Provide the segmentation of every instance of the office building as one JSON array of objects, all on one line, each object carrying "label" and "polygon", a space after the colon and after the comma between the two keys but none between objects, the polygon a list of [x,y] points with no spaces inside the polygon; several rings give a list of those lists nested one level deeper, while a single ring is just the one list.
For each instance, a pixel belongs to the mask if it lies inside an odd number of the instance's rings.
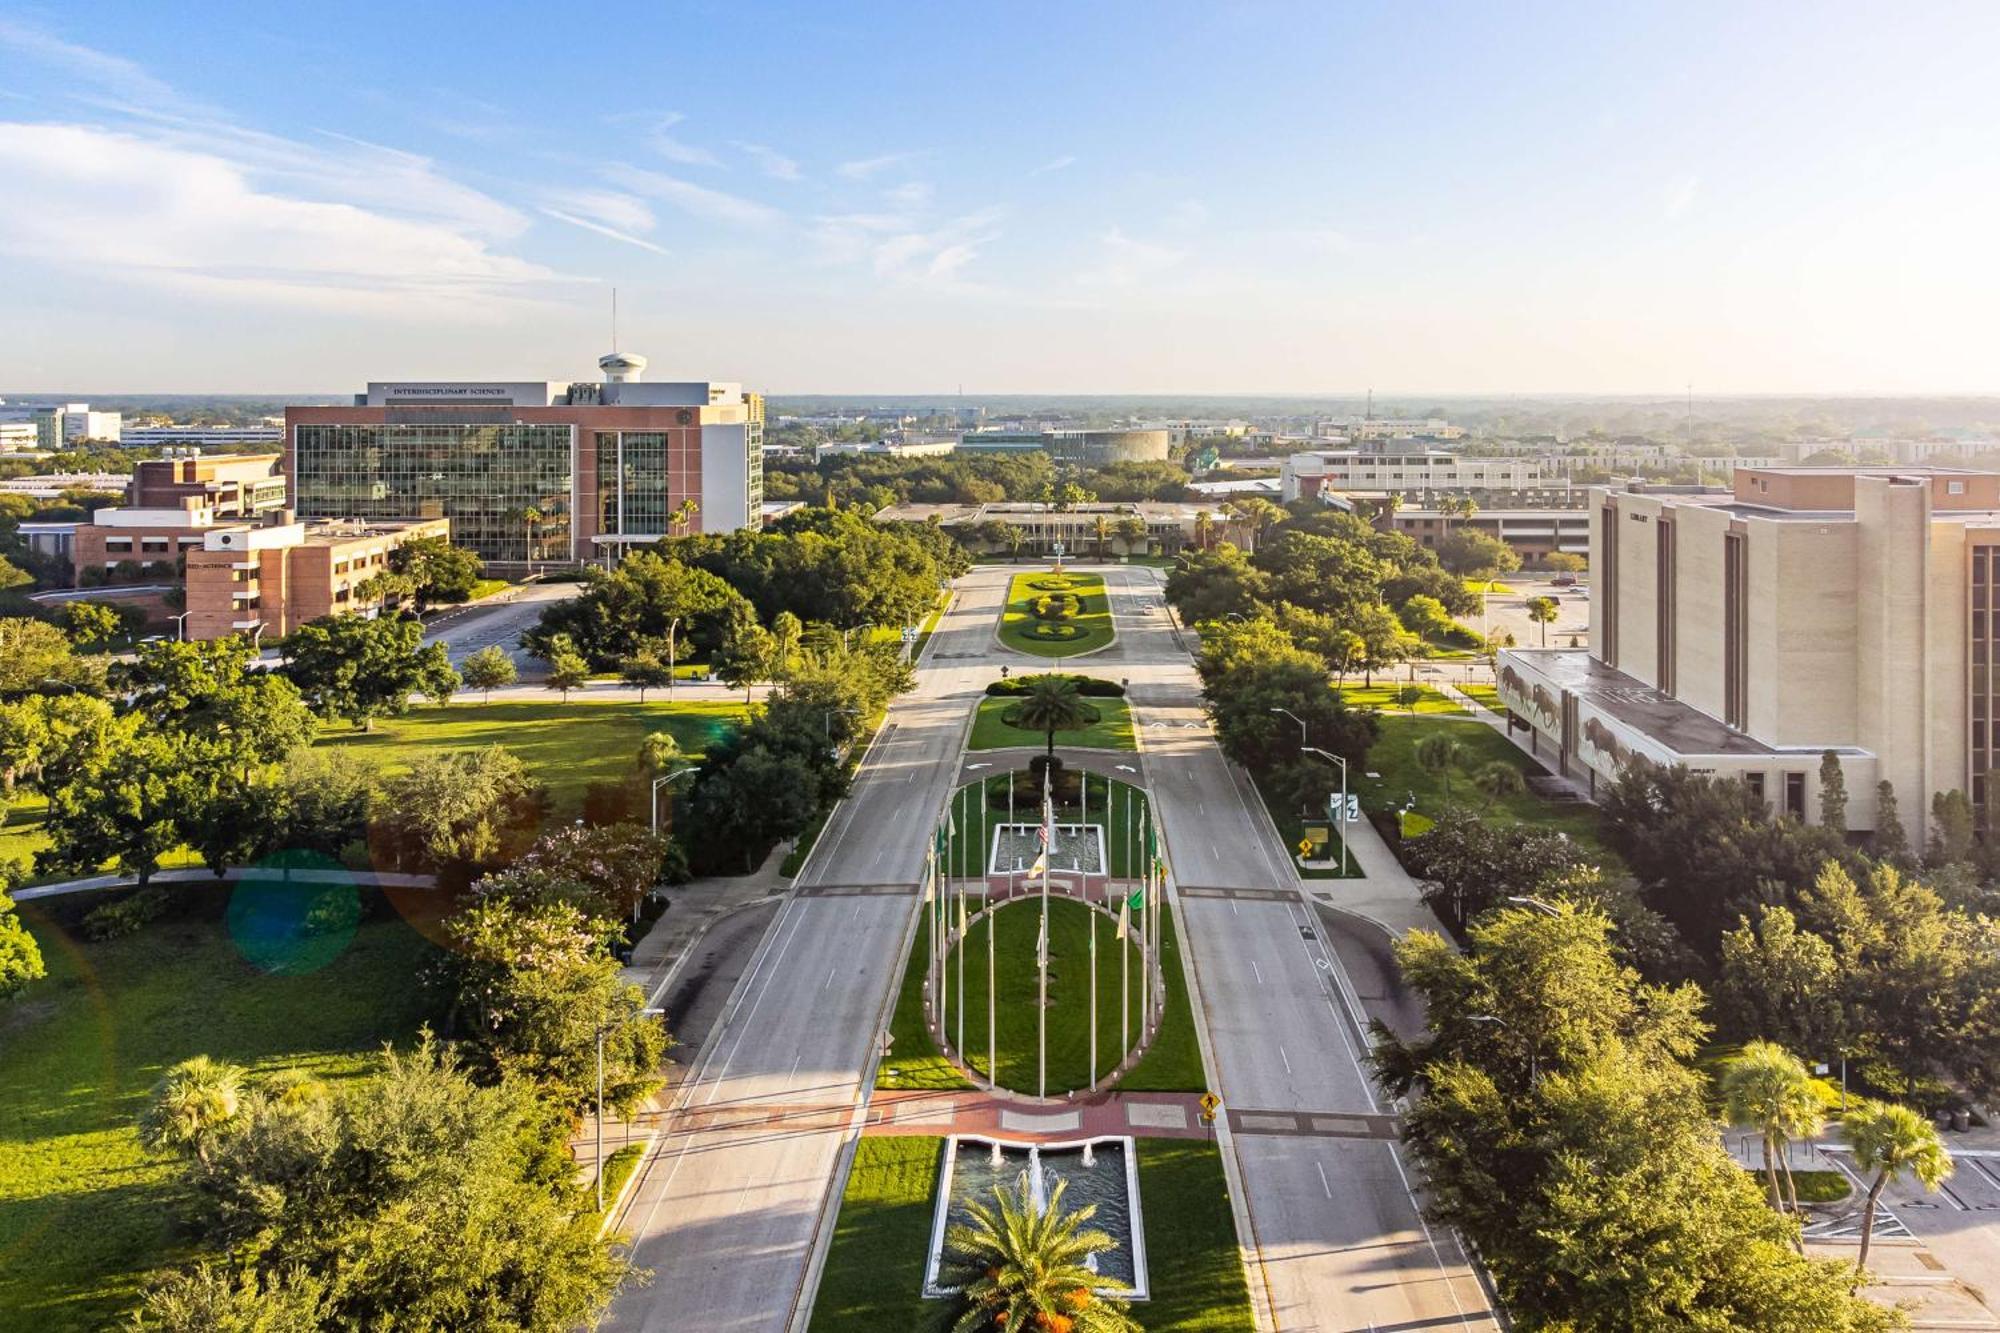
[{"label": "office building", "polygon": [[606,378],[591,382],[371,382],[352,406],[287,408],[284,468],[302,516],[383,521],[441,517],[451,521],[453,540],[489,561],[514,566],[595,561],[672,535],[729,531],[759,524],[762,493],[763,398],[733,383],[644,383],[642,356],[614,352],[598,362]]},{"label": "office building", "polygon": [[186,638],[212,639],[234,634],[280,637],[310,621],[337,613],[375,614],[383,602],[367,584],[389,569],[391,551],[405,542],[424,537],[449,538],[449,521],[440,518],[405,522],[299,521],[287,512],[266,515],[267,522],[226,524],[207,530],[186,557]]},{"label": "office building", "polygon": [[128,489],[130,474],[95,472],[40,474],[0,479],[0,493],[24,495],[35,499],[56,499],[67,493],[85,493],[122,496]]},{"label": "office building", "polygon": [[194,499],[220,519],[247,518],[286,507],[287,483],[279,470],[282,454],[267,454],[164,458],[137,462],[127,493],[127,504],[137,508],[177,507],[184,500]]},{"label": "office building", "polygon": [[[908,503],[889,506],[876,513],[877,521],[936,522],[978,555],[1008,554],[1051,555],[1059,542],[1067,556],[1081,560],[1099,556],[1098,524],[1103,519],[1106,538],[1101,551],[1107,557],[1156,551],[1174,552],[1198,541],[1205,525],[1211,541],[1241,538],[1236,526],[1211,503],[1148,502],[1091,502],[1063,508],[1031,502],[953,503]],[[999,531],[1004,526],[1020,533],[1018,548]]]},{"label": "office building", "polygon": [[249,426],[196,426],[190,425],[124,426],[120,443],[133,448],[156,447],[173,450],[196,448],[239,448],[246,445],[280,446],[285,432],[281,424],[260,424]]},{"label": "office building", "polygon": [[1817,819],[1821,755],[1831,749],[1843,768],[1850,829],[1874,827],[1877,781],[1891,783],[1905,824],[1921,840],[1934,793],[1963,790],[1983,821],[1996,797],[1992,773],[2000,742],[2000,474],[1936,468],[1743,468],[1726,494],[1596,489],[1591,502],[1591,629],[1588,651],[1516,649],[1499,654],[1499,688],[1505,707],[1552,764],[1593,782],[1613,776],[1631,756],[1741,777],[1777,812]]},{"label": "office building", "polygon": [[121,441],[122,415],[117,412],[93,411],[88,403],[74,402],[35,408],[33,418],[37,433],[37,447],[51,451],[58,451],[85,440],[115,443]]},{"label": "office building", "polygon": [[1473,488],[1531,488],[1545,483],[1550,475],[1538,459],[1511,457],[1471,457],[1445,450],[1390,443],[1361,448],[1296,452],[1285,458],[1281,471],[1283,501],[1319,497],[1335,491],[1395,491],[1454,490]]}]

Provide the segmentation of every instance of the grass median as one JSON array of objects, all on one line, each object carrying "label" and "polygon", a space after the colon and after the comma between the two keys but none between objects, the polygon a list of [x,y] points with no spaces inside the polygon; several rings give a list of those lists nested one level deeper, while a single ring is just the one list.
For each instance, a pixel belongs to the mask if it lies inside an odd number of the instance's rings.
[{"label": "grass median", "polygon": [[[1027,654],[1050,658],[1066,658],[1108,646],[1115,637],[1109,605],[1101,575],[1066,572],[1060,575],[1048,570],[1019,572],[1010,579],[1007,605],[1000,630],[1002,644]],[[1063,619],[1044,619],[1035,615],[1036,600],[1052,596],[1074,596],[1078,607],[1074,615]],[[1065,633],[1073,636],[1060,639],[1037,637],[1037,627],[1061,626],[1061,630],[1045,629],[1043,633]]]},{"label": "grass median", "polygon": [[[1056,731],[1054,741],[1058,747],[1090,748],[1127,751],[1136,750],[1130,707],[1123,698],[1093,697],[1083,701],[1098,712],[1097,720],[1079,729]],[[1012,697],[982,698],[976,713],[967,748],[974,751],[1014,747],[1043,748],[1048,739],[1044,732],[1011,725],[1005,719],[1009,710],[1019,707],[1021,699]]]}]

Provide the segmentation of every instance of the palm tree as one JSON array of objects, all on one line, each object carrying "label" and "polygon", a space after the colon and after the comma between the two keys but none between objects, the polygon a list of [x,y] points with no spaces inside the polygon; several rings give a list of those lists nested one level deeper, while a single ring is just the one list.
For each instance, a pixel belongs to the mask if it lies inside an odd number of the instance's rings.
[{"label": "palm tree", "polygon": [[1480,768],[1475,774],[1473,780],[1476,786],[1486,795],[1488,807],[1500,797],[1519,794],[1525,789],[1525,781],[1519,769],[1504,760],[1494,760]]},{"label": "palm tree", "polygon": [[1005,540],[1008,550],[1010,561],[1018,561],[1019,551],[1025,539],[1025,535],[1021,528],[1012,524],[1004,525]]},{"label": "palm tree", "polygon": [[1206,510],[1200,510],[1194,519],[1194,541],[1197,547],[1203,551],[1208,550],[1214,526],[1214,515]]},{"label": "palm tree", "polygon": [[1540,627],[1540,646],[1546,647],[1547,626],[1554,622],[1559,613],[1559,605],[1553,597],[1539,596],[1527,600],[1525,607],[1529,620]]},{"label": "palm tree", "polygon": [[1230,502],[1228,506],[1244,526],[1249,538],[1249,549],[1254,552],[1266,527],[1285,518],[1284,512],[1271,502],[1258,496],[1251,496]]},{"label": "palm tree", "polygon": [[535,525],[542,520],[543,514],[537,507],[530,505],[515,510],[514,515],[524,523],[526,554],[526,561],[532,573],[534,555]]},{"label": "palm tree", "polygon": [[1464,756],[1465,748],[1456,738],[1447,734],[1439,733],[1423,738],[1416,747],[1415,756],[1419,765],[1424,771],[1442,780],[1445,806],[1449,808],[1451,803],[1449,781],[1451,770]]},{"label": "palm tree", "polygon": [[141,1138],[149,1148],[192,1154],[206,1167],[214,1139],[234,1122],[242,1109],[245,1071],[239,1067],[199,1054],[169,1068],[154,1088],[150,1103],[140,1118]]},{"label": "palm tree", "polygon": [[1098,720],[1098,711],[1084,700],[1073,678],[1045,673],[1030,680],[1018,704],[1011,710],[1012,724],[1024,729],[1044,731],[1046,738],[1046,753],[1050,760],[1054,760],[1054,738],[1058,731],[1077,730]]},{"label": "palm tree", "polygon": [[1129,517],[1119,521],[1116,527],[1118,537],[1125,545],[1127,555],[1133,553],[1135,547],[1140,554],[1145,554],[1149,540],[1149,533],[1144,520],[1136,517]]},{"label": "palm tree", "polygon": [[673,511],[669,518],[670,534],[676,536],[685,535],[690,528],[693,520],[700,510],[700,502],[690,497],[684,499]]},{"label": "palm tree", "polygon": [[1097,546],[1097,557],[1100,562],[1105,561],[1107,545],[1111,534],[1112,525],[1108,516],[1100,513],[1093,520],[1093,531]]},{"label": "palm tree", "polygon": [[1877,1201],[1888,1181],[1908,1171],[1927,1191],[1935,1191],[1954,1172],[1954,1165],[1932,1124],[1917,1112],[1901,1105],[1864,1101],[1847,1113],[1842,1124],[1857,1166],[1863,1171],[1877,1173],[1867,1193],[1857,1268],[1866,1271]]},{"label": "palm tree", "polygon": [[[1724,1067],[1720,1083],[1726,1114],[1731,1124],[1755,1128],[1762,1133],[1764,1161],[1772,1206],[1798,1212],[1796,1188],[1784,1150],[1793,1139],[1813,1139],[1825,1126],[1825,1098],[1803,1062],[1776,1043],[1759,1039],[1746,1044],[1741,1053]],[[1780,1194],[1780,1167],[1786,1188],[1784,1198]]]},{"label": "palm tree", "polygon": [[983,1203],[968,1203],[969,1224],[953,1224],[945,1234],[952,1275],[969,1304],[953,1326],[953,1333],[999,1330],[1015,1333],[1141,1333],[1122,1300],[1098,1295],[1100,1290],[1125,1285],[1096,1272],[1090,1262],[1094,1255],[1115,1248],[1115,1240],[1102,1230],[1084,1228],[1097,1212],[1095,1204],[1066,1212],[1061,1206],[1068,1182],[1058,1177],[1042,1208],[1036,1208],[1025,1172],[1015,1188],[995,1188],[996,1209]]}]

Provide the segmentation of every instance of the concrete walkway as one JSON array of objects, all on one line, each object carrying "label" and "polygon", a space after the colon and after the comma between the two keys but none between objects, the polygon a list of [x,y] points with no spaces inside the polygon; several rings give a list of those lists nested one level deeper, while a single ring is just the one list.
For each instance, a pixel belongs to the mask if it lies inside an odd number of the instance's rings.
[{"label": "concrete walkway", "polygon": [[[253,878],[264,881],[279,880],[298,883],[342,884],[386,888],[431,888],[436,882],[431,875],[333,869],[293,869],[242,867],[230,869],[220,878],[227,883]],[[136,877],[125,874],[105,874],[21,889],[9,894],[17,903],[87,892],[136,887]],[[207,868],[160,870],[151,877],[150,884],[215,883],[218,877]]]}]

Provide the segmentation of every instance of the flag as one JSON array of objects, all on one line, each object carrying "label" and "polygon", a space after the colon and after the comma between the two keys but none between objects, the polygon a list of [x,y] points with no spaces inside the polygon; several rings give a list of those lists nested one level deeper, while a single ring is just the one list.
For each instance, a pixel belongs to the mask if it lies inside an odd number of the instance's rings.
[{"label": "flag", "polygon": [[[965,934],[967,927],[966,895],[962,890],[958,896],[958,907],[957,930],[961,937]],[[961,974],[962,972],[962,959],[961,961]]]},{"label": "flag", "polygon": [[1025,876],[1031,879],[1038,875],[1046,875],[1048,868],[1048,854],[1045,849],[1038,855],[1033,863],[1025,871]]},{"label": "flag", "polygon": [[1122,941],[1127,938],[1130,922],[1131,898],[1121,898],[1117,928],[1115,938]]},{"label": "flag", "polygon": [[1145,890],[1143,886],[1133,888],[1127,900],[1127,906],[1133,911],[1141,911],[1145,910],[1146,900]]},{"label": "flag", "polygon": [[1041,922],[1038,932],[1037,949],[1036,955],[1038,968],[1046,969],[1048,962],[1048,941],[1046,916]]}]

